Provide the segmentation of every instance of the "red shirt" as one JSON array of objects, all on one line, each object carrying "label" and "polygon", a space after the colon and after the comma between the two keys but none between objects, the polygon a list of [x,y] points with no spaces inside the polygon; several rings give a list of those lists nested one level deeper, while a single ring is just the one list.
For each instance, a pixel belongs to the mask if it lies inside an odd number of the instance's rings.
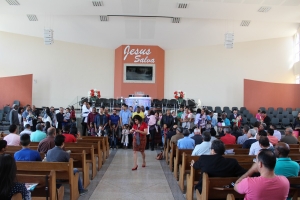
[{"label": "red shirt", "polygon": [[75,110],[72,110],[70,113],[70,119],[75,118],[76,118],[75,115]]},{"label": "red shirt", "polygon": [[63,142],[68,143],[72,143],[76,142],[76,140],[75,136],[71,134],[65,133],[66,134],[61,134],[65,136],[65,141]]},{"label": "red shirt", "polygon": [[278,142],[278,138],[274,136],[268,135],[270,136],[267,136],[269,140],[270,143],[275,146]]},{"label": "red shirt", "polygon": [[91,113],[93,112],[89,113],[87,117],[88,119],[87,118],[87,123],[89,126],[91,122],[94,123],[94,117],[99,113],[95,112],[97,113]]},{"label": "red shirt", "polygon": [[[147,124],[144,122],[143,121],[139,128],[138,129],[138,125],[136,124],[133,125],[133,129],[143,131],[148,128]],[[141,137],[142,135],[142,137],[147,135],[143,134],[140,134]]]},{"label": "red shirt", "polygon": [[225,145],[228,144],[236,144],[236,137],[232,135],[227,133],[226,135],[220,138],[220,139]]}]

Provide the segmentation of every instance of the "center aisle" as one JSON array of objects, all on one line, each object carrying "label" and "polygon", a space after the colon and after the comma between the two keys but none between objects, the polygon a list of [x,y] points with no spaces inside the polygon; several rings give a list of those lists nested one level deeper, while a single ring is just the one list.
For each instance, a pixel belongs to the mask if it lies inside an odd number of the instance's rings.
[{"label": "center aisle", "polygon": [[113,159],[107,170],[90,198],[92,200],[100,199],[103,200],[107,199],[108,200],[120,199],[124,200],[128,199],[133,200],[141,200],[139,199],[148,200],[158,200],[162,199],[167,200],[174,200],[172,193],[165,175],[160,163],[160,161],[156,160],[156,151],[152,151],[146,150],[146,166],[144,169],[142,166],[142,160],[141,155],[139,152],[138,163],[138,169],[135,171],[130,170],[133,166],[133,151],[129,149],[125,150],[119,149]]}]

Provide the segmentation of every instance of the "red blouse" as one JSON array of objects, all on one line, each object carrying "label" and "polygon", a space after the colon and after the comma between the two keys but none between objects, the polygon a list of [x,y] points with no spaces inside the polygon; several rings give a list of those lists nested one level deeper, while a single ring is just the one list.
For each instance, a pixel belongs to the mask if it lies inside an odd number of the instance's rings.
[{"label": "red blouse", "polygon": [[75,110],[72,110],[70,113],[70,119],[75,118],[76,118],[75,115]]},{"label": "red blouse", "polygon": [[[148,128],[147,124],[144,122],[143,121],[139,128],[138,129],[138,125],[136,124],[133,125],[133,129],[135,130],[139,130],[144,132],[144,130]],[[144,134],[140,134],[140,137],[142,135],[143,136],[147,136]]]}]

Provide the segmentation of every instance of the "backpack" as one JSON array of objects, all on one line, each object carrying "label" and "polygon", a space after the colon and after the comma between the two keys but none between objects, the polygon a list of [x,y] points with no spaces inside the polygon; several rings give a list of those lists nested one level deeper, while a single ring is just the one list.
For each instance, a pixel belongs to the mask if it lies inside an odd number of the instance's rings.
[{"label": "backpack", "polygon": [[162,160],[163,158],[163,151],[162,151],[158,154],[157,155],[156,159],[158,160]]}]

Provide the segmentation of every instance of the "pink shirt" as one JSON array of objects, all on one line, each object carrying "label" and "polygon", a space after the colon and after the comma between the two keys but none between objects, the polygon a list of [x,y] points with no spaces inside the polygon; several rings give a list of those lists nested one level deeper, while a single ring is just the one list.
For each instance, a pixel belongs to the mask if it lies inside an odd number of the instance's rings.
[{"label": "pink shirt", "polygon": [[287,178],[283,176],[276,176],[273,178],[266,178],[261,176],[259,177],[255,177],[251,178],[249,177],[244,179],[239,183],[237,185],[237,189],[238,193],[243,194],[245,194],[244,200],[285,200],[288,196],[290,186],[289,182]]},{"label": "pink shirt", "polygon": [[7,145],[12,146],[20,146],[20,136],[16,134],[11,133],[9,134],[8,135],[4,137],[5,138],[3,139],[7,141]]},{"label": "pink shirt", "polygon": [[157,124],[156,123],[156,119],[155,115],[151,115],[147,118],[149,118],[148,124],[149,126]]},{"label": "pink shirt", "polygon": [[259,121],[261,121],[261,114],[259,113],[256,114],[256,119]]}]

